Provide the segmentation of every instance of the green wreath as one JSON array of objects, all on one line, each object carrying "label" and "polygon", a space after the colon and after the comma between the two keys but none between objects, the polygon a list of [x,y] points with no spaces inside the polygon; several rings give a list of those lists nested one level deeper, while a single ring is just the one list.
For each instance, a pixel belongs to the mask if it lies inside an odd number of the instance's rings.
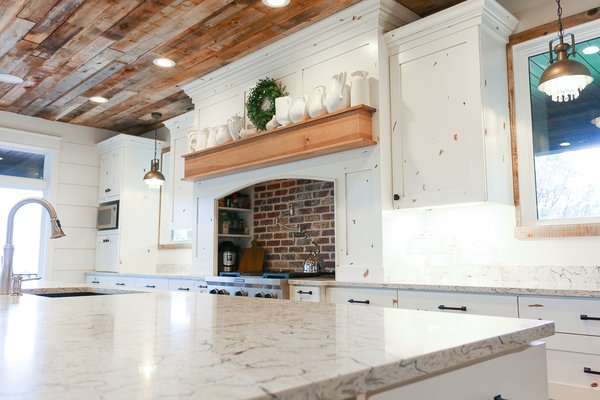
[{"label": "green wreath", "polygon": [[247,114],[249,119],[257,128],[257,129],[262,131],[266,130],[266,124],[272,119],[275,114],[275,99],[278,97],[286,96],[285,87],[282,86],[272,78],[266,78],[258,81],[257,85],[250,91],[246,104]]}]

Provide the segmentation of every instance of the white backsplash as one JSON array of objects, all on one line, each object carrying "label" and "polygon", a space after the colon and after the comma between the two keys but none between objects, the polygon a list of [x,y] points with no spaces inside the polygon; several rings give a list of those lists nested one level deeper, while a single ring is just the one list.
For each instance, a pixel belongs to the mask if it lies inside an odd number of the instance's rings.
[{"label": "white backsplash", "polygon": [[180,274],[185,275],[190,274],[191,270],[191,265],[181,264],[157,264],[156,269],[156,274]]},{"label": "white backsplash", "polygon": [[514,207],[485,204],[480,204],[415,211],[390,211],[384,213],[384,261],[386,281],[435,284],[532,287],[557,288],[561,289],[600,288],[600,237],[537,239],[518,240],[514,237],[515,221]]}]

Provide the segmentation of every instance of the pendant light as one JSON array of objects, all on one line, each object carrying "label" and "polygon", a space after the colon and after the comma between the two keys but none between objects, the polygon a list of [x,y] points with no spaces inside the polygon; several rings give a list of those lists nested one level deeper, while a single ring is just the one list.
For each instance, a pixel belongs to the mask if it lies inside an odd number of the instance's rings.
[{"label": "pendant light", "polygon": [[154,142],[154,158],[151,162],[151,167],[150,171],[145,174],[143,180],[150,188],[154,189],[158,189],[164,184],[165,180],[164,176],[159,170],[159,161],[157,157],[157,134],[158,120],[162,118],[162,114],[158,112],[154,112],[150,115],[155,119]]},{"label": "pendant light", "polygon": [[[562,102],[576,99],[584,88],[593,81],[593,79],[587,67],[580,62],[568,58],[576,55],[575,38],[573,34],[568,34],[571,38],[571,44],[564,42],[564,32],[562,22],[562,8],[560,4],[560,0],[556,0],[558,7],[558,25],[559,29],[558,36],[559,42],[553,49],[552,47],[554,40],[549,41],[550,66],[545,70],[540,79],[538,89],[551,97],[554,102]],[[554,52],[557,56],[554,60]]]}]

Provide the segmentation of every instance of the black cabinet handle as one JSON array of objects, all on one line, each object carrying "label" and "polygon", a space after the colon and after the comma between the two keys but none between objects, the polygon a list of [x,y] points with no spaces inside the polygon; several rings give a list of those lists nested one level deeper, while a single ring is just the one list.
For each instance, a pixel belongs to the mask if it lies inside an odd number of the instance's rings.
[{"label": "black cabinet handle", "polygon": [[125,286],[125,283],[115,283],[115,285],[120,286]]},{"label": "black cabinet handle", "polygon": [[197,287],[202,289],[206,289],[209,287],[206,285],[197,285]]},{"label": "black cabinet handle", "polygon": [[440,305],[439,304],[438,309],[443,310],[448,310],[461,311],[465,312],[467,311],[467,307],[466,306],[456,307],[449,307],[444,305]]},{"label": "black cabinet handle", "polygon": [[593,370],[589,367],[584,367],[584,368],[583,372],[586,373],[591,374],[600,375],[600,371],[597,371]]},{"label": "black cabinet handle", "polygon": [[106,188],[104,192],[107,193],[111,192],[111,190],[112,189],[108,188],[107,189]]},{"label": "black cabinet handle", "polygon": [[97,280],[92,280],[91,283],[94,284],[98,284],[101,283]]},{"label": "black cabinet handle", "polygon": [[190,289],[191,288],[178,287],[178,289],[176,290],[181,291],[189,291]]},{"label": "black cabinet handle", "polygon": [[580,319],[583,320],[587,320],[600,321],[600,317],[590,317],[587,315],[580,315]]},{"label": "black cabinet handle", "polygon": [[312,295],[314,293],[311,291],[304,291],[300,290],[296,293],[299,294],[301,295],[304,294]]},{"label": "black cabinet handle", "polygon": [[156,288],[156,286],[154,285],[145,285],[145,288]]},{"label": "black cabinet handle", "polygon": [[501,396],[503,395],[497,395],[495,396],[494,396],[493,400],[509,400],[503,397]]},{"label": "black cabinet handle", "polygon": [[370,304],[370,301],[368,300],[361,301],[352,299],[349,299],[348,302],[349,303],[367,304]]}]

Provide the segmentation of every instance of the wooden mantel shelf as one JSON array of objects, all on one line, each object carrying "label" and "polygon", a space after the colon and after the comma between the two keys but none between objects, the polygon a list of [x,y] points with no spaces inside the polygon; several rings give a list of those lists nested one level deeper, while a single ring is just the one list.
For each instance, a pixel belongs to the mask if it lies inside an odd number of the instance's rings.
[{"label": "wooden mantel shelf", "polygon": [[372,114],[377,110],[365,105],[359,105],[315,118],[309,119],[293,124],[255,134],[245,138],[184,155],[185,163],[184,180],[198,180],[228,175],[236,173],[310,158],[374,145],[378,143],[372,138]]}]

